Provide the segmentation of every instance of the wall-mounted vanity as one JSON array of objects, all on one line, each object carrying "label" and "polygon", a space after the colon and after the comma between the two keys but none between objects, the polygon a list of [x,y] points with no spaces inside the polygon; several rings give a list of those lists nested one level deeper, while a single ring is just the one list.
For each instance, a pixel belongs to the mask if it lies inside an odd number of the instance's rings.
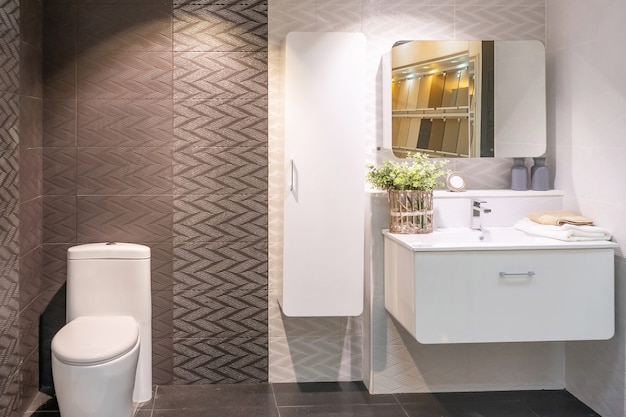
[{"label": "wall-mounted vanity", "polygon": [[609,241],[582,241],[570,242],[531,236],[510,227],[526,209],[558,209],[562,197],[556,191],[546,195],[531,192],[523,193],[502,190],[487,192],[472,191],[466,194],[438,193],[435,200],[440,209],[438,215],[453,219],[470,218],[470,201],[477,198],[494,204],[493,212],[502,211],[506,212],[485,224],[484,230],[473,230],[462,224],[436,230],[430,235],[399,235],[384,233],[384,262],[385,308],[418,341],[425,344],[589,340],[610,339],[614,332],[614,250],[618,245]]}]

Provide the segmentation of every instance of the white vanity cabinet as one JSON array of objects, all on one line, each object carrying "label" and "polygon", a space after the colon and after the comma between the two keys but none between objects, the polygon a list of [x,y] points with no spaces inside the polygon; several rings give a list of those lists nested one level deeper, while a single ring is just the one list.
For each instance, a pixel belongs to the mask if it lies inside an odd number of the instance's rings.
[{"label": "white vanity cabinet", "polygon": [[542,246],[552,239],[537,239],[538,244],[505,248],[479,243],[465,249],[448,250],[431,247],[418,248],[401,242],[404,236],[385,234],[385,308],[418,341],[425,344],[541,341],[600,340],[612,338],[614,331],[614,243],[602,241],[584,242],[554,242],[554,246]]},{"label": "white vanity cabinet", "polygon": [[281,306],[285,315],[304,317],[339,316],[359,316],[363,310],[364,266],[364,202],[365,172],[363,139],[365,124],[364,118],[365,64],[365,35],[357,33],[292,32],[287,35],[284,54],[285,100],[285,177],[283,275]]}]

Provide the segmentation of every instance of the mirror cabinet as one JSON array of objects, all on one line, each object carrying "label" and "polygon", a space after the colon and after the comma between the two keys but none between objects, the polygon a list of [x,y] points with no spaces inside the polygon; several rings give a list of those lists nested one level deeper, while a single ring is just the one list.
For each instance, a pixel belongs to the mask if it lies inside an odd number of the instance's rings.
[{"label": "mirror cabinet", "polygon": [[541,156],[545,151],[545,54],[542,43],[535,41],[479,41],[402,41],[395,44],[391,52],[391,147],[396,157],[405,157],[408,153],[418,151],[441,157],[502,157]]}]

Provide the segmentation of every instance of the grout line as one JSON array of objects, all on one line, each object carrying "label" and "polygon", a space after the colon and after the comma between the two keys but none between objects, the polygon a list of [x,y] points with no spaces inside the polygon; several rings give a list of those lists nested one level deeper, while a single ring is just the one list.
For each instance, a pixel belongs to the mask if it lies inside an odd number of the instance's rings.
[{"label": "grout line", "polygon": [[155,385],[155,388],[152,401],[152,406],[150,412],[150,417],[151,417],[154,415],[154,411],[156,402],[157,395],[159,390],[159,385]]},{"label": "grout line", "polygon": [[45,394],[39,391],[35,396],[31,403],[27,408],[23,416],[24,417],[32,416],[31,415],[38,410],[38,408],[44,404],[48,401],[53,398],[52,396]]},{"label": "grout line", "polygon": [[[156,394],[158,390],[158,385],[154,385],[154,391],[153,391],[151,399],[140,404],[141,403],[134,403],[133,406],[133,417],[137,416],[137,415],[141,408],[141,412],[142,411],[150,411],[150,417],[152,417],[152,415],[154,411],[154,404],[156,396]],[[146,404],[151,402],[151,406],[148,408],[142,408]]]},{"label": "grout line", "polygon": [[277,402],[276,395],[274,388],[274,384],[272,383],[270,383],[271,390],[275,408],[278,415],[278,417],[281,417],[281,414],[280,409]]},{"label": "grout line", "polygon": [[407,409],[406,409],[404,404],[400,403],[399,404],[399,405],[404,413],[405,417],[410,417],[408,412]]}]

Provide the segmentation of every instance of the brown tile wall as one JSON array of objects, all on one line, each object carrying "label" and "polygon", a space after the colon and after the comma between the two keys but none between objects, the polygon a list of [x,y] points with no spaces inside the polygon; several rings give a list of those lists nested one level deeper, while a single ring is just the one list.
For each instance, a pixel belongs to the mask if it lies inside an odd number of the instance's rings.
[{"label": "brown tile wall", "polygon": [[9,1],[1,5],[3,37],[0,41],[1,45],[0,64],[0,111],[3,119],[0,125],[0,338],[0,402],[0,416],[7,416],[19,403],[19,311],[20,307],[19,290],[19,197],[19,112],[20,108],[19,61],[20,46],[19,5],[18,1]]},{"label": "brown tile wall", "polygon": [[158,0],[50,0],[44,6],[43,247],[43,290],[47,301],[65,280],[65,252],[71,244],[116,240],[146,244],[152,248],[154,382],[178,384],[267,381],[267,6],[265,1],[195,1],[191,4]]},{"label": "brown tile wall", "polygon": [[41,293],[42,249],[42,113],[43,103],[41,73],[42,43],[42,16],[41,3],[37,0],[10,0],[0,5],[2,37],[0,43],[0,103],[2,118],[0,125],[0,416],[20,415],[38,390],[38,320],[43,304]]}]

